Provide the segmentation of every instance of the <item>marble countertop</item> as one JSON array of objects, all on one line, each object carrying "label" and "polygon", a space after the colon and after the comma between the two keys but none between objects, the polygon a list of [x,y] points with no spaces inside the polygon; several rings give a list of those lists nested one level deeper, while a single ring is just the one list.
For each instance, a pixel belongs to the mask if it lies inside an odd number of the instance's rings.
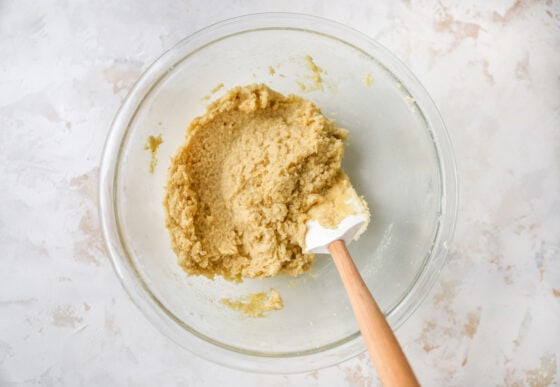
[{"label": "marble countertop", "polygon": [[197,358],[163,337],[131,302],[113,272],[99,229],[96,194],[100,154],[112,119],[132,84],[154,59],[187,35],[211,23],[234,16],[261,11],[290,11],[314,14],[345,23],[373,37],[403,60],[424,84],[441,110],[456,150],[460,188],[460,206],[456,233],[448,263],[424,304],[396,333],[424,385],[475,385],[544,386],[560,384],[560,80],[560,1],[499,0],[469,4],[460,1],[338,2],[333,0],[313,1],[172,1],[106,1],[86,2],[10,0],[0,2],[0,378],[1,386],[37,385],[162,386],[268,385],[279,386],[335,385],[370,386],[379,382],[366,354],[333,367],[300,375],[259,375],[230,370]]}]

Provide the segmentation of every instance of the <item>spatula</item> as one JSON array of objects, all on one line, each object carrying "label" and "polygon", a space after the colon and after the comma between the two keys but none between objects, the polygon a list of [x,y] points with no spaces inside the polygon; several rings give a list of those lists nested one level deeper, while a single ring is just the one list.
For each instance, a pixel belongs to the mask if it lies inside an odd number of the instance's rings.
[{"label": "spatula", "polygon": [[317,220],[307,221],[306,250],[315,253],[330,253],[338,270],[351,304],[356,319],[372,360],[377,370],[381,383],[385,386],[420,386],[412,369],[393,332],[376,302],[369,291],[351,257],[346,245],[359,236],[365,229],[369,220],[369,213],[360,200],[352,187],[349,186],[351,206],[358,210],[355,214],[347,216],[334,228],[323,227]]}]

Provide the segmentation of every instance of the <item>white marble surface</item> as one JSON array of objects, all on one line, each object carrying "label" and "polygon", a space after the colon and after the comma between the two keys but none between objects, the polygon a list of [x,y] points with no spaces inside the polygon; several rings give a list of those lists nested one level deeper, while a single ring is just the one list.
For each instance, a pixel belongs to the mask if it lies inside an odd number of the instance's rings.
[{"label": "white marble surface", "polygon": [[0,385],[201,386],[228,385],[341,385],[366,386],[379,384],[366,355],[324,370],[299,375],[255,375],[222,368],[202,360],[171,343],[150,325],[128,298],[114,274],[99,231],[96,192],[100,153],[112,118],[133,82],[155,58],[183,37],[208,24],[228,17],[259,11],[290,11],[311,13],[346,23],[378,40],[409,65],[434,98],[448,126],[456,149],[460,182],[460,208],[456,235],[448,265],[422,307],[397,333],[424,385],[477,385],[544,386],[560,384],[560,74],[560,2],[499,0],[466,4],[460,1],[371,2],[305,1],[179,1],[2,1],[0,10]]}]

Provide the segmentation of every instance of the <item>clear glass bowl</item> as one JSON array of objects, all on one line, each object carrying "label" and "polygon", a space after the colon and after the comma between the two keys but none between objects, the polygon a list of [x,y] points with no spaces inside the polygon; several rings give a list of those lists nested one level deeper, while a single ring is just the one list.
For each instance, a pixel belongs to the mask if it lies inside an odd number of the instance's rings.
[{"label": "clear glass bowl", "polygon": [[[373,40],[343,25],[315,17],[292,14],[267,13],[240,17],[213,25],[185,39],[158,59],[140,78],[116,116],[104,150],[100,180],[100,209],[104,236],[117,274],[132,299],[160,330],[178,344],[200,356],[231,367],[258,372],[299,372],[332,365],[361,353],[365,349],[344,290],[330,257],[320,255],[310,273],[295,278],[285,276],[260,280],[246,280],[241,284],[188,276],[178,266],[170,245],[162,203],[169,160],[184,140],[186,127],[194,117],[203,113],[210,94],[213,100],[233,86],[262,82],[283,93],[295,93],[312,100],[340,126],[350,130],[343,166],[359,193],[364,195],[372,211],[372,222],[362,238],[349,247],[365,281],[394,329],[403,323],[418,306],[433,284],[444,263],[454,227],[457,206],[456,173],[451,143],[437,109],[425,90],[404,65]],[[261,318],[249,318],[229,309],[219,301],[224,298],[236,298],[270,288],[278,289],[284,298],[285,308]],[[301,91],[300,83],[311,85],[313,76],[304,58],[308,54],[323,71],[324,90]],[[149,173],[150,155],[144,148],[148,135],[163,136],[154,175]],[[221,83],[226,86],[212,95],[211,90]],[[374,82],[366,85],[365,76]]]}]

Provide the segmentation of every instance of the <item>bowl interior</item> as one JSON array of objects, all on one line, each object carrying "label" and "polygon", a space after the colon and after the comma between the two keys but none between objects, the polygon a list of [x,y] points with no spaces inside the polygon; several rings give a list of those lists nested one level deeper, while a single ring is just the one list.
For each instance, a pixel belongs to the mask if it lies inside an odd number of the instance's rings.
[{"label": "bowl interior", "polygon": [[[115,179],[115,205],[121,241],[144,286],[183,329],[219,346],[250,354],[269,356],[290,356],[323,350],[358,337],[358,330],[344,290],[329,256],[318,255],[313,270],[296,278],[286,276],[238,283],[187,276],[178,266],[170,245],[162,203],[167,170],[171,159],[185,138],[185,129],[194,117],[203,113],[206,105],[233,86],[261,82],[285,94],[294,93],[314,101],[326,115],[350,131],[343,166],[356,189],[369,202],[373,221],[360,240],[350,246],[351,252],[369,288],[391,321],[392,310],[402,301],[429,259],[441,214],[442,180],[436,148],[421,106],[396,76],[375,58],[358,48],[332,36],[306,30],[270,28],[239,32],[214,41],[192,52],[181,53],[173,62],[159,64],[168,70],[147,91],[129,125],[120,148]],[[250,293],[271,289],[280,290],[286,307],[263,318],[249,318],[229,309],[219,301],[224,298],[239,298]],[[149,173],[150,153],[143,149],[148,135],[160,135],[164,141],[157,154],[158,163],[153,174]],[[309,55],[322,70],[323,89],[313,89],[313,74],[308,67],[305,55]],[[225,88],[211,92],[221,82]],[[364,77],[371,77],[372,84],[366,81]]]}]

